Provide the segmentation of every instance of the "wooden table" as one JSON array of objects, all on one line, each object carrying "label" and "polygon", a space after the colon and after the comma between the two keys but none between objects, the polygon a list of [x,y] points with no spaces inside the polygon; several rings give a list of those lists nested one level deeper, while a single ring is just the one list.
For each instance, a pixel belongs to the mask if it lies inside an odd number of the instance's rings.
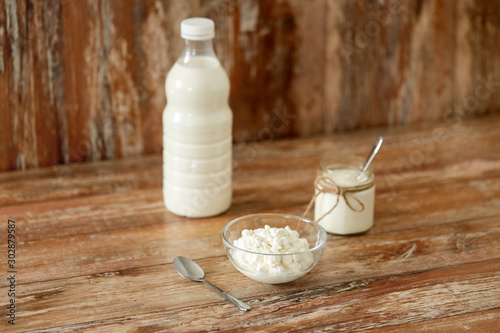
[{"label": "wooden table", "polygon": [[[484,117],[478,119],[397,129],[375,129],[325,137],[234,145],[234,199],[230,211],[214,218],[190,219],[176,216],[166,211],[162,202],[162,156],[151,156],[135,159],[64,166],[0,174],[0,205],[2,269],[0,296],[1,331],[43,330],[47,332],[84,331],[199,331],[203,330],[274,331],[428,331],[494,331],[500,324],[500,117]],[[221,230],[232,219],[249,213],[276,212],[302,215],[313,192],[313,183],[319,159],[339,153],[367,154],[377,134],[384,134],[385,142],[375,161],[376,187],[375,225],[367,234],[350,237],[329,235],[326,248],[317,266],[303,278],[285,285],[267,285],[250,280],[235,269],[226,257],[221,240]],[[191,257],[204,268],[208,280],[251,305],[251,312],[240,312],[206,286],[180,277],[171,263],[177,254]],[[15,222],[15,298],[8,297],[7,234],[9,219]],[[7,305],[14,298],[16,309],[15,326],[8,324]]]}]

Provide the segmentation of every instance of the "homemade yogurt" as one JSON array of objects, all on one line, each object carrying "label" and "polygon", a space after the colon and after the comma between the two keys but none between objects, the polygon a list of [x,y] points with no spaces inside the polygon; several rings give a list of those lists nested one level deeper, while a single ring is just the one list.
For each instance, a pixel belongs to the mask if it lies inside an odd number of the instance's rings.
[{"label": "homemade yogurt", "polygon": [[234,246],[247,251],[233,250],[233,260],[237,262],[236,268],[241,272],[247,276],[258,281],[271,284],[285,283],[296,279],[304,275],[311,269],[314,262],[313,254],[309,252],[309,242],[304,238],[300,238],[299,233],[288,226],[284,228],[277,228],[266,225],[265,227],[253,230],[243,230],[241,237],[233,242]]},{"label": "homemade yogurt", "polygon": [[[361,175],[358,180],[357,176],[359,173],[359,168],[349,165],[331,164],[324,161],[320,168],[320,176],[327,177],[334,181],[336,185],[350,194],[342,195],[338,198],[338,194],[319,192],[315,200],[315,208],[314,212],[315,220],[328,232],[341,235],[355,234],[364,232],[370,229],[373,225],[374,212],[375,190],[372,169],[370,168]],[[335,204],[338,200],[338,205],[329,213],[328,213]],[[351,206],[346,203],[346,196]]]}]

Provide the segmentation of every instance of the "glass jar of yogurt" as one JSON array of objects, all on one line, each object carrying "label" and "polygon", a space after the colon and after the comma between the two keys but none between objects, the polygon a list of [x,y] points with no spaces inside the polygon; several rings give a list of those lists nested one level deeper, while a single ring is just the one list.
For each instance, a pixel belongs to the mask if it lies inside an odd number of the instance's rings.
[{"label": "glass jar of yogurt", "polygon": [[364,158],[352,155],[348,156],[337,156],[332,159],[325,159],[320,162],[317,179],[316,180],[314,216],[315,221],[321,225],[327,232],[340,235],[346,235],[362,233],[367,231],[373,226],[374,214],[375,188],[373,170],[371,166],[357,178],[359,172],[364,161]]}]

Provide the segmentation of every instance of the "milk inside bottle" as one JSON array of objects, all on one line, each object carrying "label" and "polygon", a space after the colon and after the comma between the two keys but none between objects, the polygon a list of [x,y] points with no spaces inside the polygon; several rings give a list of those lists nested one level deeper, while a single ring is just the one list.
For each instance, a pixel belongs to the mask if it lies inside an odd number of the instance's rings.
[{"label": "milk inside bottle", "polygon": [[184,40],[184,47],[180,56],[167,75],[166,84],[167,105],[163,113],[163,194],[165,204],[168,210],[177,215],[191,217],[205,217],[220,214],[230,207],[232,195],[232,112],[228,104],[230,84],[226,72],[215,55],[212,44],[214,36],[214,21],[204,18],[190,18],[181,22],[181,36]]}]

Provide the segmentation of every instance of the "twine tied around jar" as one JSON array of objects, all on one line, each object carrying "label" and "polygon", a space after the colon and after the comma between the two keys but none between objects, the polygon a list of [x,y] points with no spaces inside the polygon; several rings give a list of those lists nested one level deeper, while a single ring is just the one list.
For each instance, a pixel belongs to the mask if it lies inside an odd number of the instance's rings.
[{"label": "twine tied around jar", "polygon": [[[318,176],[315,181],[315,194],[311,199],[306,210],[303,215],[303,217],[306,217],[319,194],[324,193],[329,193],[338,195],[336,201],[329,211],[324,214],[317,220],[314,222],[318,223],[326,216],[332,212],[337,206],[342,195],[348,207],[355,212],[362,212],[364,209],[364,205],[357,197],[353,195],[353,192],[356,192],[364,190],[372,186],[374,182],[353,187],[342,187],[337,185],[334,180],[329,177],[323,176]],[[355,208],[349,200],[354,200],[359,207]]]}]

